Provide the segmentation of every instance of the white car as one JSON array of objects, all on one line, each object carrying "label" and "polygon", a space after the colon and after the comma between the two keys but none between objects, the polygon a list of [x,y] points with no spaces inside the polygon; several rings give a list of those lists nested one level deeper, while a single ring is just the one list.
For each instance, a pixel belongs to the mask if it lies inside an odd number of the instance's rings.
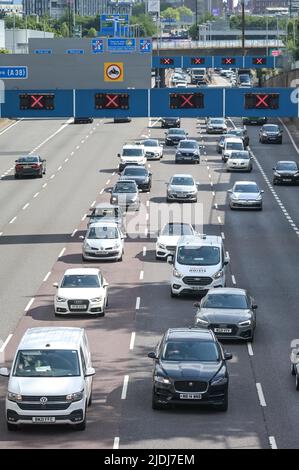
[{"label": "white car", "polygon": [[209,119],[206,126],[206,131],[208,134],[213,133],[226,133],[228,128],[227,127],[226,120],[223,118],[209,118]]},{"label": "white car", "polygon": [[252,162],[253,158],[249,152],[250,151],[244,150],[233,150],[230,155],[226,162],[226,168],[227,172],[236,170],[240,171],[244,171],[251,172],[252,170]]},{"label": "white car", "polygon": [[240,151],[245,150],[244,145],[244,143],[242,139],[238,137],[229,137],[225,139],[222,154],[222,159],[225,163],[227,161],[233,151],[237,150]]},{"label": "white car", "polygon": [[98,268],[72,268],[66,270],[60,283],[54,283],[53,286],[57,288],[57,292],[54,298],[55,315],[82,314],[89,314],[99,316],[104,316],[106,307],[108,306],[108,284]]},{"label": "white car", "polygon": [[187,88],[188,85],[186,80],[180,80],[182,81],[177,81],[175,85],[176,88]]},{"label": "white car", "polygon": [[156,259],[166,259],[167,257],[175,252],[178,241],[181,236],[186,235],[195,235],[196,233],[192,225],[188,223],[184,223],[180,222],[178,223],[172,222],[170,223],[166,223],[160,233],[157,239],[156,246]]},{"label": "white car", "polygon": [[152,159],[154,160],[158,160],[162,158],[163,156],[163,147],[159,142],[157,139],[147,139],[142,142],[145,150],[145,155],[147,159],[148,160]]},{"label": "white car", "polygon": [[82,246],[82,255],[83,261],[92,260],[113,260],[122,261],[122,257],[124,252],[124,236],[116,223],[110,222],[96,222],[98,223],[91,224],[88,229]]}]

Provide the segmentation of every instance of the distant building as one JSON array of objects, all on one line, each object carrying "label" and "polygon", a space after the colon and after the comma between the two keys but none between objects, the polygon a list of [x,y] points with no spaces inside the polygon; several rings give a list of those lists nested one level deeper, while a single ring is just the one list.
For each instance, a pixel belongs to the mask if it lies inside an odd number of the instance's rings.
[{"label": "distant building", "polygon": [[21,16],[23,11],[23,7],[21,4],[17,4],[13,3],[13,0],[9,1],[0,0],[0,12],[1,14],[5,13],[6,15],[15,14],[18,16]]},{"label": "distant building", "polygon": [[289,1],[290,0],[252,0],[251,4],[252,14],[263,14],[266,12],[266,8],[269,7],[288,7]]},{"label": "distant building", "polygon": [[[28,29],[5,29],[5,48],[14,53],[20,54],[24,53],[28,53],[28,40],[31,38],[54,38],[54,33]],[[0,40],[1,38],[1,27],[0,29]]]}]

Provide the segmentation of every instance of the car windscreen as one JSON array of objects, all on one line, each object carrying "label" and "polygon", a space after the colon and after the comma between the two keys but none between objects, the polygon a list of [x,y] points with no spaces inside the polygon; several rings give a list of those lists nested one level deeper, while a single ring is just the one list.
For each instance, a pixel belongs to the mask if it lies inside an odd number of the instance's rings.
[{"label": "car windscreen", "polygon": [[148,141],[144,141],[143,144],[144,146],[149,147],[157,147],[159,146],[159,142],[156,140],[146,140]]},{"label": "car windscreen", "polygon": [[185,135],[185,131],[180,129],[170,129],[168,133],[168,134],[173,135]]},{"label": "car windscreen", "polygon": [[224,120],[222,119],[211,119],[209,123],[209,124],[216,125],[222,125],[224,124]]},{"label": "car windscreen", "polygon": [[114,227],[108,227],[104,226],[102,227],[91,227],[88,232],[87,235],[87,239],[94,239],[92,240],[101,239],[114,239],[118,238],[118,230]]},{"label": "car windscreen", "polygon": [[126,157],[129,156],[135,157],[142,156],[143,156],[143,150],[140,148],[134,149],[124,148],[123,151],[122,156]]},{"label": "car windscreen", "polygon": [[123,173],[124,176],[143,176],[147,174],[147,170],[145,168],[141,168],[135,167],[133,168],[126,168]]},{"label": "car windscreen", "polygon": [[218,265],[220,262],[220,251],[219,247],[213,246],[179,246],[177,253],[177,261],[179,264],[193,266],[207,266]]},{"label": "car windscreen", "polygon": [[245,193],[255,193],[259,192],[258,187],[254,184],[243,185],[241,184],[236,184],[234,188],[234,192]]},{"label": "car windscreen", "polygon": [[95,217],[100,218],[107,217],[112,218],[120,216],[118,208],[97,208],[92,212],[91,217]]},{"label": "car windscreen", "polygon": [[168,341],[164,348],[162,355],[162,359],[166,361],[171,361],[176,362],[180,361],[189,362],[219,362],[219,352],[217,346],[214,342],[210,341],[200,341],[195,339],[185,340],[178,341],[172,340]]},{"label": "car windscreen", "polygon": [[171,185],[179,185],[188,186],[192,186],[194,185],[194,181],[192,178],[188,177],[173,177],[171,181]]},{"label": "car windscreen", "polygon": [[248,160],[250,157],[249,153],[246,151],[241,152],[243,151],[237,152],[239,151],[233,151],[231,154],[230,159],[241,159]]},{"label": "car windscreen", "polygon": [[173,224],[167,224],[163,229],[161,233],[162,236],[178,236],[189,235],[193,235],[193,231],[189,224],[171,223]]},{"label": "car windscreen", "polygon": [[195,149],[197,148],[197,143],[195,142],[185,141],[181,141],[178,147],[178,148],[182,148]]},{"label": "car windscreen", "polygon": [[237,294],[208,294],[202,304],[202,308],[207,308],[240,309],[248,309],[247,299],[245,295]]},{"label": "car windscreen", "polygon": [[135,184],[129,183],[118,183],[114,188],[113,193],[135,193],[137,190]]},{"label": "car windscreen", "polygon": [[97,275],[89,274],[91,275],[71,274],[69,275],[65,275],[62,282],[60,287],[63,288],[96,288],[101,287],[99,279]]},{"label": "car windscreen", "polygon": [[278,132],[279,130],[278,126],[274,125],[266,125],[268,126],[263,126],[263,128],[262,128],[264,132]]},{"label": "car windscreen", "polygon": [[297,171],[298,169],[298,167],[296,163],[294,162],[287,162],[283,163],[277,163],[276,168],[277,170],[292,171]]},{"label": "car windscreen", "polygon": [[243,75],[239,75],[239,80],[241,83],[244,82],[250,82],[250,76],[245,74]]},{"label": "car windscreen", "polygon": [[226,150],[243,150],[243,146],[242,142],[227,142],[226,145]]},{"label": "car windscreen", "polygon": [[77,351],[75,350],[52,350],[20,350],[17,355],[12,375],[16,377],[71,377],[80,376],[80,369]]}]

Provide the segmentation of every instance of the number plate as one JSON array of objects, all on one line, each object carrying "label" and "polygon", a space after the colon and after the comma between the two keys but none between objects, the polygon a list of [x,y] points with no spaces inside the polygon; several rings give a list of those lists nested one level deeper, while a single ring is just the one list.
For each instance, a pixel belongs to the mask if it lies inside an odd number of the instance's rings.
[{"label": "number plate", "polygon": [[97,252],[97,255],[105,254],[109,254],[109,252],[104,250],[101,250]]},{"label": "number plate", "polygon": [[70,305],[70,310],[87,310],[87,306],[85,305],[72,305],[71,307]]},{"label": "number plate", "polygon": [[32,422],[35,423],[55,423],[55,417],[32,417]]},{"label": "number plate", "polygon": [[284,182],[291,182],[292,180],[288,178],[285,178],[281,180]]},{"label": "number plate", "polygon": [[200,399],[202,398],[202,394],[198,393],[180,393],[180,399]]},{"label": "number plate", "polygon": [[194,286],[193,285],[192,290],[199,291],[197,290],[201,290],[204,289],[200,286]]},{"label": "number plate", "polygon": [[231,333],[232,331],[232,329],[226,328],[214,328],[214,332],[217,333]]}]

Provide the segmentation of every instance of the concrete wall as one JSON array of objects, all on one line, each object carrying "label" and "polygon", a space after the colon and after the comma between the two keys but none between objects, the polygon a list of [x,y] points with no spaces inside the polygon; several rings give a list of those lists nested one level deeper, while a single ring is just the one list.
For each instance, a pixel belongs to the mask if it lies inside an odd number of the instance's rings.
[{"label": "concrete wall", "polygon": [[37,30],[23,29],[5,29],[5,40],[6,48],[12,52],[18,54],[24,54],[28,53],[28,43],[31,38],[36,38],[39,40],[46,38],[53,38],[55,33],[41,31]]}]

